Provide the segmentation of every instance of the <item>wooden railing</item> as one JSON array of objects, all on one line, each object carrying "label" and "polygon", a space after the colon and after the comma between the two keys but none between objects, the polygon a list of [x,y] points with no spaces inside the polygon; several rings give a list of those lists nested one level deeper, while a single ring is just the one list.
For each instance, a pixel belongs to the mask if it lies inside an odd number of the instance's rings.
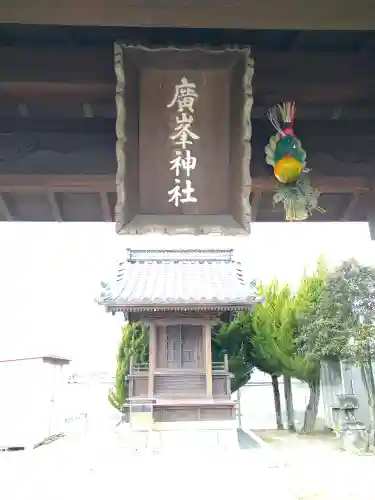
[{"label": "wooden railing", "polygon": [[212,370],[215,371],[224,371],[225,367],[225,363],[223,362],[212,362]]},{"label": "wooden railing", "polygon": [[[199,397],[206,395],[206,375],[199,371],[199,373],[192,370],[190,374],[185,373],[181,373],[177,370],[174,372],[161,373],[154,375],[154,396],[170,396]],[[149,363],[133,363],[130,359],[130,370],[128,378],[130,382],[129,393],[132,397],[148,397],[148,391]],[[230,397],[230,380],[227,374],[229,370],[228,360],[228,356],[224,355],[224,361],[216,361],[212,362],[213,387],[213,396],[217,398]]]},{"label": "wooden railing", "polygon": [[131,369],[130,373],[132,374],[139,373],[144,373],[148,372],[149,366],[149,364],[147,363],[139,363],[131,365]]},{"label": "wooden railing", "polygon": [[212,362],[212,368],[213,372],[218,371],[229,371],[229,367],[228,356],[226,353],[224,356],[224,360],[222,363],[221,361],[217,362],[216,361]]},{"label": "wooden railing", "polygon": [[[149,363],[145,362],[146,363],[132,363],[132,360],[130,360],[130,375],[135,374],[144,373],[148,372],[149,368]],[[222,371],[228,371],[229,369],[228,362],[228,358],[227,354],[225,354],[224,359],[224,361],[216,361],[212,362],[212,370],[213,372]]]}]

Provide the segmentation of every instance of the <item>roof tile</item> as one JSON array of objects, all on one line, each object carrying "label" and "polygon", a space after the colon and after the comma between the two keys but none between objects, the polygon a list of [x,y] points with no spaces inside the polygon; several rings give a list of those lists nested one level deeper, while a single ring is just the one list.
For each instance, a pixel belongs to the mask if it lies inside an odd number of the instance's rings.
[{"label": "roof tile", "polygon": [[232,259],[232,251],[227,250],[185,251],[128,251],[127,260],[119,265],[116,285],[112,288],[104,285],[105,290],[98,302],[110,310],[141,310],[153,308],[159,308],[174,309],[179,308],[248,309],[256,300],[256,290],[250,283],[246,283],[243,277],[241,264]]}]

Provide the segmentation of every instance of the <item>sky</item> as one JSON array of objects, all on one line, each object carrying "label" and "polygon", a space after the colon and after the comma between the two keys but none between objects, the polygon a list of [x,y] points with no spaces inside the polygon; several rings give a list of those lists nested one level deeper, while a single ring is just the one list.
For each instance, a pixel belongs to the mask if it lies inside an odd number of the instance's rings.
[{"label": "sky", "polygon": [[0,223],[1,256],[0,264],[0,359],[55,354],[70,357],[78,370],[115,370],[116,347],[120,337],[123,318],[119,315],[113,317],[96,304],[95,299],[100,293],[100,280],[109,281],[115,278],[116,263],[125,257],[126,248],[233,248],[236,252],[236,258],[242,261],[246,277],[266,281],[276,278],[295,284],[305,268],[311,269],[320,255],[324,254],[330,262],[335,263],[352,255],[362,262],[375,264],[375,242],[371,242],[367,224],[348,223],[257,223],[253,225],[251,235],[242,237],[145,235],[141,236],[118,236],[112,223]]}]

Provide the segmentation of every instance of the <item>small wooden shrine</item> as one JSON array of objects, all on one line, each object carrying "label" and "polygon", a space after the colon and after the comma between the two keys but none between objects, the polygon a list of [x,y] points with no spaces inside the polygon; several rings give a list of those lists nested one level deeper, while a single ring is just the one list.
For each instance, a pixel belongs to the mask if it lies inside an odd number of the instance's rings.
[{"label": "small wooden shrine", "polygon": [[128,320],[149,325],[149,360],[147,364],[132,364],[129,376],[129,400],[133,428],[163,430],[180,427],[182,421],[189,421],[194,428],[233,428],[235,424],[235,404],[231,399],[230,381],[231,375],[227,357],[219,362],[212,362],[211,345],[211,328],[224,313],[250,309],[257,300],[256,291],[244,278],[240,264],[234,260],[231,250],[177,251],[156,251],[130,250],[125,262],[120,264],[115,287],[106,286],[99,303],[110,313],[123,312]]}]

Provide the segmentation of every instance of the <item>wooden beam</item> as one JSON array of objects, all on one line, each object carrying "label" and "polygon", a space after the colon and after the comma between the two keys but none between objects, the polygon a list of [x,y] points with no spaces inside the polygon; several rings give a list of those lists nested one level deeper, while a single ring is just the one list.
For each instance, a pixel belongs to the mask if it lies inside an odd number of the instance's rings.
[{"label": "wooden beam", "polygon": [[14,219],[8,206],[8,205],[5,200],[4,195],[3,197],[0,193],[0,214],[4,217],[6,221],[11,221]]},{"label": "wooden beam", "polygon": [[[255,64],[256,86],[260,86],[263,82],[269,82],[271,78],[276,78],[285,85],[289,79],[289,85],[298,86],[302,81],[311,82],[317,84],[324,82],[329,83],[335,82],[340,83],[342,77],[346,77],[346,82],[341,82],[345,84],[350,80],[354,84],[373,79],[373,75],[372,71],[375,65],[375,62],[370,54],[350,51],[340,51],[314,50],[306,51],[302,49],[298,50],[270,51],[259,50],[255,49],[253,54],[256,58]],[[361,66],[368,63],[371,73],[366,72],[366,68]],[[349,64],[342,66],[346,59]],[[356,72],[355,76],[352,72],[352,70]],[[303,67],[303,74],[300,72]],[[268,91],[272,91],[271,87]]]},{"label": "wooden beam", "polygon": [[0,174],[0,192],[7,193],[48,193],[52,192],[57,193],[69,192],[76,193],[89,193],[112,192],[116,192],[115,175],[27,175],[5,174]]},{"label": "wooden beam", "polygon": [[252,222],[256,222],[258,212],[261,199],[263,194],[261,189],[257,191],[254,191],[251,195],[251,218]]},{"label": "wooden beam", "polygon": [[[113,46],[109,44],[105,47],[92,46],[86,48],[65,46],[47,47],[46,45],[38,47],[17,46],[0,48],[0,62],[2,69],[0,80],[5,81],[34,82],[38,81],[55,82],[89,83],[93,81],[100,83],[115,83],[115,76],[113,66]],[[370,71],[375,64],[371,54],[349,51],[305,50],[265,50],[254,48],[257,86],[260,80],[268,80],[277,76],[278,80],[296,85],[303,80],[318,82],[322,81],[331,82],[340,82],[340,77],[345,76],[353,82],[360,82],[373,77]],[[295,82],[291,80],[290,76],[299,77]],[[302,67],[307,74],[301,72]],[[126,43],[126,37],[122,40]]]},{"label": "wooden beam", "polygon": [[61,197],[61,193],[55,193],[51,191],[49,191],[47,195],[48,199],[51,209],[53,217],[53,221],[54,220],[58,222],[62,222],[63,221],[62,208]]},{"label": "wooden beam", "polygon": [[[298,120],[298,112],[297,110],[296,129],[296,133],[301,140],[310,142],[310,144],[318,139],[322,141],[327,138],[330,142],[339,140],[341,143],[341,149],[347,145],[342,143],[343,139],[351,141],[360,139],[362,140],[374,135],[375,131],[375,116],[370,120],[362,120],[334,119],[328,120],[324,119],[314,120]],[[253,120],[253,135],[257,141],[264,138],[268,138],[274,131],[270,124],[262,120]],[[335,141],[332,146],[336,146]],[[255,147],[259,147],[256,142]],[[315,147],[316,152],[319,149]]]},{"label": "wooden beam", "polygon": [[[312,182],[321,193],[328,194],[340,194],[357,192],[366,192],[375,187],[375,177],[371,178],[359,177],[329,176],[316,176],[312,175]],[[252,189],[255,193],[257,191],[266,192],[273,192],[277,185],[276,179],[272,176],[265,177],[252,177]]]},{"label": "wooden beam", "polygon": [[[301,51],[270,51],[254,50],[255,68],[254,87],[255,105],[253,109],[253,118],[265,119],[267,109],[281,100],[294,99],[297,103],[297,121],[306,120],[332,120],[338,117],[350,120],[365,120],[373,118],[375,114],[375,103],[372,92],[375,82],[375,59],[372,54],[356,52]],[[109,44],[106,48],[57,47],[51,48],[7,47],[0,49],[0,100],[21,102],[27,105],[39,102],[57,104],[75,103],[80,106],[84,102],[113,104],[115,92],[115,80],[112,48]]]},{"label": "wooden beam", "polygon": [[[44,85],[45,92],[37,91],[37,95],[28,90],[28,84],[23,85],[25,92],[21,92],[10,95],[13,91],[0,94],[0,120],[10,120],[19,127],[32,129],[34,121],[38,127],[40,121],[62,121],[60,127],[68,121],[73,122],[72,126],[75,130],[77,126],[72,120],[77,120],[81,123],[80,118],[90,118],[115,120],[116,114],[116,108],[114,100],[115,85],[99,86],[93,85],[87,88],[86,84],[62,85],[53,83]],[[345,103],[332,101],[324,104],[309,104],[307,96],[305,100],[298,99],[297,127],[301,122],[334,122],[335,124],[345,122],[370,122],[374,120],[375,114],[375,102],[371,105],[364,105],[360,103],[350,102]],[[282,96],[275,96],[271,99],[269,95],[263,104],[255,104],[252,109],[252,121],[268,121],[267,114],[270,107],[282,100]],[[89,98],[93,100],[90,102],[84,102]],[[262,99],[262,95],[258,94],[258,98]],[[53,114],[50,112],[53,105]],[[70,117],[68,111],[73,114]]]},{"label": "wooden beam", "polygon": [[[344,105],[337,105],[335,102],[322,105],[311,104],[298,100],[297,124],[298,124],[302,121],[320,121],[327,120],[335,123],[354,121],[370,122],[374,120],[375,112],[375,102],[373,106],[365,106],[358,104],[348,103]],[[254,105],[252,109],[252,120],[268,120],[267,113],[270,107],[271,107],[281,99],[272,100],[268,97],[268,103]]]},{"label": "wooden beam", "polygon": [[[95,107],[99,110],[97,117],[104,111],[105,115],[115,118],[116,114],[114,99],[115,91],[115,86],[111,84],[81,83],[51,83],[47,82],[33,83],[4,83],[0,81],[0,120],[2,114],[9,118],[9,108],[13,103],[14,111],[29,121],[35,120],[35,114],[41,113],[43,117],[45,107],[52,106],[56,119],[64,120],[69,119],[66,114],[66,105],[77,107],[77,114],[91,119],[96,116]],[[353,95],[354,86],[350,86],[350,94],[340,98],[337,85],[333,85],[336,92],[331,91],[328,86],[321,84],[319,90],[325,97],[320,96],[318,92],[313,100],[313,91],[310,96],[305,92],[297,94],[289,89],[286,93],[275,84],[275,91],[264,96],[263,89],[257,92],[257,104],[252,107],[252,119],[266,121],[269,108],[286,99],[295,99],[298,104],[297,122],[306,121],[333,121],[338,122],[342,120],[349,121],[369,121],[374,120],[375,112],[375,103],[366,105],[360,103],[359,94],[365,95],[361,88]],[[89,106],[84,101],[91,101]],[[6,108],[1,104],[6,103]],[[18,101],[22,101],[21,106]],[[29,106],[33,111],[29,111]]]},{"label": "wooden beam", "polygon": [[21,46],[0,48],[0,64],[2,68],[0,79],[4,83],[9,82],[30,83],[40,82],[61,83],[68,82],[89,84],[93,82],[97,84],[115,82],[115,76],[113,66],[113,49],[110,44],[105,48],[87,48],[62,46],[51,47],[41,46],[37,48]]},{"label": "wooden beam", "polygon": [[[66,118],[62,117],[42,118],[37,118],[30,116],[26,118],[18,118],[2,117],[0,120],[0,134],[10,134],[20,132],[26,132],[34,134],[39,133],[51,134],[61,132],[87,134],[95,134],[99,133],[108,134],[113,134],[115,142],[115,118],[100,118],[96,117],[88,118]],[[81,109],[79,114],[82,116]]]},{"label": "wooden beam", "polygon": [[104,221],[108,222],[112,222],[113,221],[111,208],[110,206],[108,194],[107,192],[101,192],[100,195],[101,205],[103,213],[104,219]]},{"label": "wooden beam", "polygon": [[18,111],[21,117],[22,116],[24,118],[29,116],[29,112],[26,104],[21,102],[17,104]]},{"label": "wooden beam", "polygon": [[[77,118],[67,118],[63,116],[48,117],[2,117],[0,112],[0,133],[10,134],[19,132],[52,134],[58,132],[88,134],[99,133],[115,135],[115,116],[109,118],[96,116],[89,118],[83,118],[81,109],[77,107]],[[364,139],[374,138],[375,134],[375,114],[372,120],[324,119],[298,120],[297,116],[296,131],[301,140],[312,142],[318,139],[332,142],[333,147],[337,147],[337,140],[342,148],[342,139],[348,139],[352,142],[360,140],[362,145]],[[253,119],[253,148],[261,150],[263,155],[264,147],[273,131],[273,127],[265,120],[266,107],[261,109],[265,112],[258,117],[261,119]]]},{"label": "wooden beam", "polygon": [[0,18],[2,23],[79,26],[119,26],[215,28],[258,30],[272,29],[341,30],[374,30],[373,14],[375,6],[371,0],[356,3],[354,9],[352,0],[318,0],[302,3],[297,0],[290,0],[283,3],[277,0],[265,0],[261,2],[245,0],[238,0],[234,5],[227,0],[218,0],[214,2],[203,2],[199,0],[187,0],[164,1],[160,6],[150,0],[119,3],[118,0],[92,0],[89,5],[85,0],[66,0],[62,3],[56,0],[34,0],[32,4],[26,4],[24,0],[14,0],[10,2],[3,2],[0,6]]},{"label": "wooden beam", "polygon": [[351,220],[351,216],[354,210],[358,203],[361,193],[360,191],[355,191],[350,199],[349,203],[345,209],[341,219],[342,222],[346,222]]},{"label": "wooden beam", "polygon": [[366,219],[368,223],[371,240],[375,240],[375,189],[371,189],[366,195],[365,201],[365,205]]},{"label": "wooden beam", "polygon": [[[5,193],[12,193],[16,192],[23,193],[40,193],[47,192],[61,193],[65,192],[100,193],[115,193],[116,189],[115,174],[111,174],[93,175],[89,174],[71,175],[50,175],[36,174],[32,175],[8,174],[0,174],[0,192]],[[361,192],[366,193],[375,188],[375,177],[312,176],[314,184],[322,193],[329,194],[341,194],[357,192]],[[276,181],[272,176],[252,177],[252,190],[254,194],[261,191],[264,194],[275,191]]]},{"label": "wooden beam", "polygon": [[82,105],[82,111],[85,118],[92,118],[94,117],[94,113],[92,104],[88,102],[84,102]]},{"label": "wooden beam", "polygon": [[85,99],[92,102],[108,100],[115,95],[115,86],[111,83],[99,83],[94,80],[88,83],[86,82],[72,82],[68,81],[62,82],[38,81],[33,82],[7,81],[0,81],[0,95],[8,97],[9,99],[26,101],[37,100],[45,102],[54,102],[58,101],[63,102],[75,102],[80,103]]}]

